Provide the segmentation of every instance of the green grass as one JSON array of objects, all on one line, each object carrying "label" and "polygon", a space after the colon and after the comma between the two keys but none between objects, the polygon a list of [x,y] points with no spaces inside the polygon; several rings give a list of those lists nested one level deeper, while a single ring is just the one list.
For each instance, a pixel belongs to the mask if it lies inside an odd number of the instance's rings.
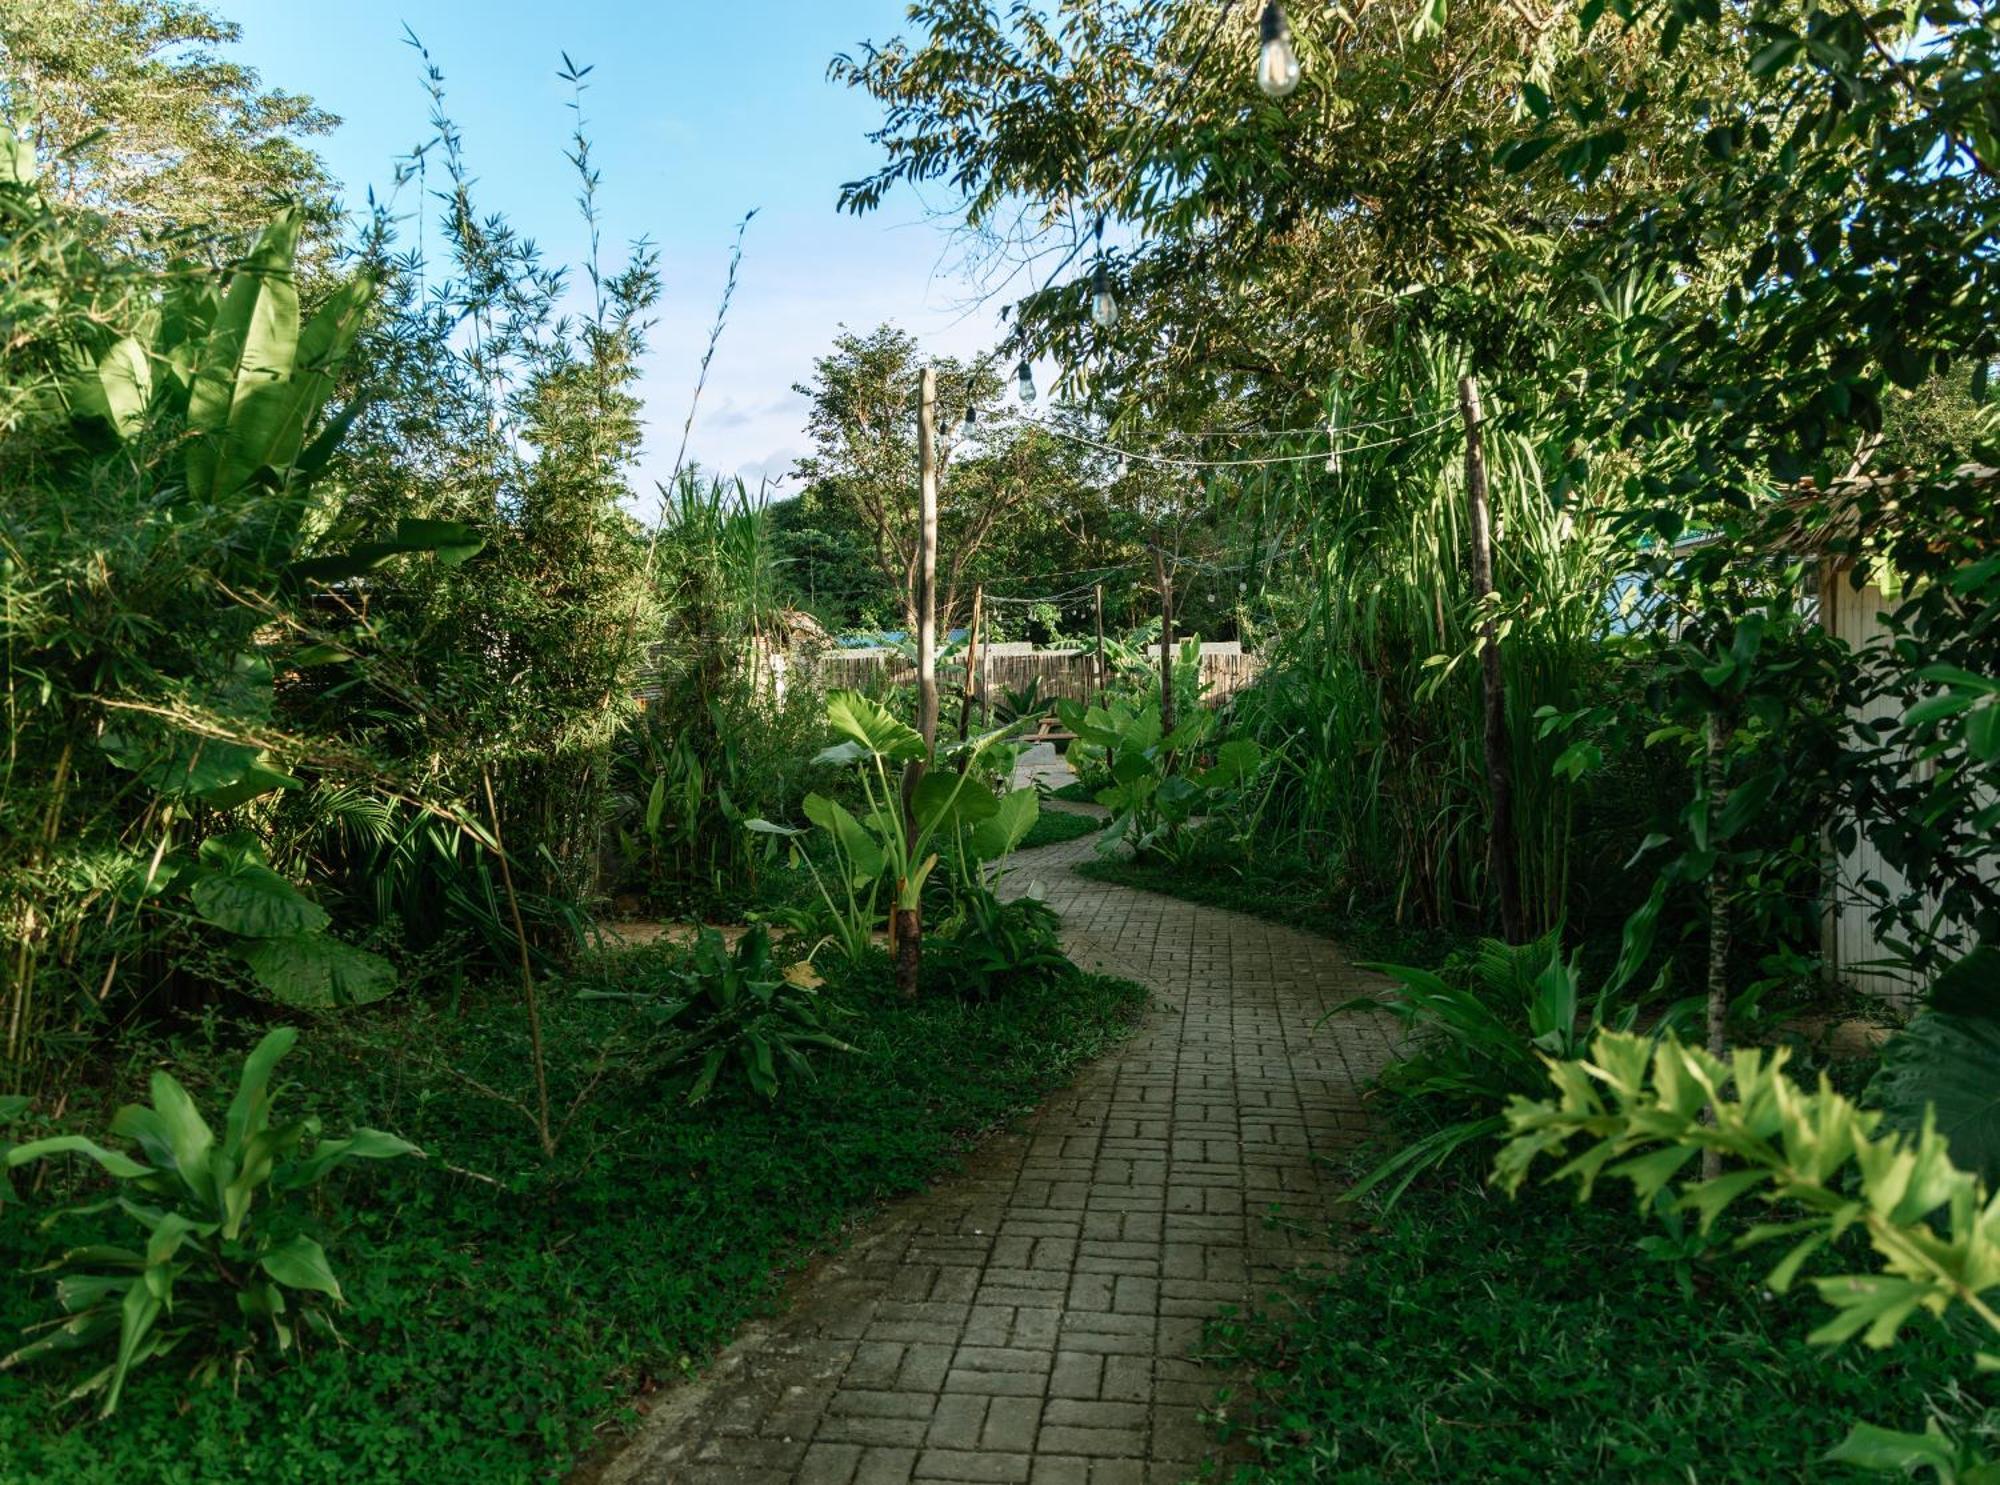
[{"label": "green grass", "polygon": [[1043,809],[1017,849],[1025,850],[1070,841],[1095,833],[1107,823],[1102,817]]},{"label": "green grass", "polygon": [[1081,779],[1074,779],[1069,783],[1050,791],[1050,796],[1057,799],[1080,803],[1095,803],[1099,787],[1091,786]]},{"label": "green grass", "polygon": [[1078,865],[1078,873],[1091,879],[1151,891],[1211,906],[1229,909],[1336,939],[1352,954],[1361,959],[1434,966],[1473,941],[1469,935],[1396,923],[1385,913],[1370,913],[1333,898],[1319,879],[1307,873],[1258,867],[1250,862],[1208,860],[1182,867],[1154,860],[1102,859]]},{"label": "green grass", "polygon": [[[771,1106],[733,1088],[689,1110],[683,1081],[600,1080],[548,1163],[520,1111],[472,1090],[468,1079],[523,1098],[529,1083],[520,1008],[505,998],[356,1014],[303,1036],[280,1113],[319,1112],[334,1131],[363,1120],[419,1141],[432,1158],[340,1175],[316,1218],[351,1303],[340,1319],[347,1348],[318,1348],[296,1365],[263,1356],[239,1385],[191,1386],[177,1357],[140,1370],[114,1419],[96,1423],[59,1398],[78,1373],[57,1364],[0,1374],[0,1480],[8,1485],[149,1482],[545,1482],[562,1474],[631,1397],[695,1370],[748,1319],[774,1305],[786,1275],[813,1253],[836,1245],[878,1204],[948,1172],[974,1139],[1030,1106],[1125,1031],[1144,1002],[1139,986],[1083,975],[976,1006],[941,996],[906,1007],[884,989],[885,966],[827,992],[856,1013],[840,1027],[861,1055],[822,1055],[815,1079],[789,1078]],[[587,1002],[555,989],[545,1015],[558,1116],[592,1075],[598,1047],[629,1025],[620,1002]],[[39,1233],[31,1207],[9,1206],[0,1220],[0,1338],[51,1313],[50,1280],[10,1277],[77,1232]],[[224,1046],[183,1045],[164,1057],[212,1110],[227,1099],[212,1084],[235,1076],[242,1038],[223,1035]]]},{"label": "green grass", "polygon": [[[1829,1313],[1803,1283],[1784,1299],[1768,1294],[1760,1280],[1783,1247],[1700,1259],[1683,1276],[1635,1246],[1649,1232],[1624,1189],[1603,1191],[1588,1208],[1574,1205],[1569,1190],[1531,1189],[1513,1203],[1461,1173],[1416,1185],[1394,1209],[1348,1235],[1351,1258],[1340,1273],[1253,1317],[1217,1324],[1210,1340],[1219,1357],[1255,1368],[1254,1400],[1234,1398],[1226,1410],[1261,1462],[1236,1473],[1236,1482],[1545,1481],[1769,1482],[1873,1478],[1817,1463],[1857,1420],[1921,1432],[1930,1409],[1985,1433],[2000,1419],[1958,1388],[1973,1379],[1974,1336],[1924,1320],[1892,1351],[1809,1347],[1804,1336]],[[1818,1272],[1841,1271],[1838,1257],[1820,1262]]]}]

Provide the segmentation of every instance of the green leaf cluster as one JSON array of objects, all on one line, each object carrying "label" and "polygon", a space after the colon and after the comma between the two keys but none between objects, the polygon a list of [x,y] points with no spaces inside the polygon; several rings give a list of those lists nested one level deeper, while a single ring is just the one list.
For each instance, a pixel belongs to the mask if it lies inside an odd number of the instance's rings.
[{"label": "green leaf cluster", "polygon": [[352,1159],[378,1160],[422,1152],[405,1140],[365,1127],[339,1139],[321,1139],[318,1119],[274,1120],[273,1073],[298,1036],[290,1027],[270,1032],[248,1056],[219,1137],[183,1086],[166,1071],[153,1074],[150,1103],[127,1105],[113,1119],[110,1133],[137,1146],[137,1157],[80,1135],[56,1135],[5,1151],[8,1169],[71,1154],[94,1164],[116,1184],[113,1196],[52,1212],[43,1224],[116,1212],[143,1235],[136,1245],[100,1241],[72,1248],[47,1267],[63,1273],[55,1288],[62,1316],[38,1327],[42,1335],[0,1359],[0,1370],[61,1353],[111,1349],[111,1361],[72,1389],[72,1398],[102,1393],[101,1415],[115,1412],[131,1371],[149,1361],[182,1350],[199,1353],[196,1370],[213,1378],[231,1353],[248,1351],[242,1336],[266,1331],[281,1353],[296,1346],[306,1331],[333,1334],[323,1302],[342,1303],[342,1289],[319,1242],[298,1229],[297,1196]]}]

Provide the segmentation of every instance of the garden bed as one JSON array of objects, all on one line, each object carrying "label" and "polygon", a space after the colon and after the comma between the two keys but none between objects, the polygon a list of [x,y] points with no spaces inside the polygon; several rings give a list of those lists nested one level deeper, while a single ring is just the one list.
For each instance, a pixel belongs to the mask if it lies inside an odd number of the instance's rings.
[{"label": "garden bed", "polygon": [[1992,1434],[2000,1417],[1964,1388],[1977,1338],[1957,1318],[1948,1326],[1925,1320],[1890,1351],[1809,1346],[1804,1338],[1827,1314],[1808,1286],[1774,1297],[1762,1280],[1782,1249],[1732,1253],[1726,1244],[1690,1259],[1633,1210],[1628,1187],[1614,1182],[1579,1208],[1572,1187],[1528,1189],[1515,1201],[1483,1184],[1471,1164],[1413,1186],[1394,1210],[1355,1213],[1340,1270],[1251,1315],[1211,1327],[1209,1354],[1255,1372],[1254,1393],[1224,1405],[1225,1431],[1251,1441],[1259,1463],[1239,1469],[1236,1482],[1490,1481],[1796,1482],[1878,1478],[1820,1462],[1858,1419],[1916,1431],[1934,1411],[1961,1437]]},{"label": "garden bed", "polygon": [[[985,1005],[937,995],[909,1005],[892,996],[880,967],[835,979],[826,995],[857,1014],[840,1025],[860,1054],[818,1056],[814,1078],[789,1077],[771,1104],[732,1086],[690,1109],[685,1078],[649,1083],[601,1077],[545,1162],[523,1113],[473,1088],[523,1089],[528,1063],[519,1005],[505,996],[470,997],[459,1006],[387,1008],[307,1030],[287,1072],[286,1113],[319,1112],[333,1130],[364,1121],[417,1140],[431,1157],[350,1172],[331,1185],[314,1218],[351,1301],[339,1319],[346,1345],[318,1344],[297,1364],[258,1354],[256,1372],[200,1387],[172,1357],[136,1372],[115,1420],[100,1425],[60,1396],[78,1374],[56,1363],[0,1375],[0,1479],[86,1485],[149,1481],[525,1482],[550,1480],[629,1413],[631,1401],[693,1372],[747,1320],[777,1303],[787,1276],[886,1202],[947,1172],[981,1135],[1024,1111],[1130,1028],[1145,998],[1139,986],[1082,974],[1018,988]],[[555,990],[545,1008],[554,1104],[560,1119],[629,1010]],[[227,1098],[212,1076],[237,1062],[232,1034],[219,1046],[191,1037],[143,1060],[173,1067],[211,1110]],[[31,1204],[0,1214],[0,1268],[27,1267],[91,1227],[87,1220],[41,1234]],[[35,1277],[0,1288],[0,1335],[10,1336],[51,1313],[50,1281]]]}]

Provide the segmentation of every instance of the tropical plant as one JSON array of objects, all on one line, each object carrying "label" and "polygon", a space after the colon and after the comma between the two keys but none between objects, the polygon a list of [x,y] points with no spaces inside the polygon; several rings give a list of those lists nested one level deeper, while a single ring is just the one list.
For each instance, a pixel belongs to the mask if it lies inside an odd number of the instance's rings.
[{"label": "tropical plant", "polygon": [[977,885],[960,893],[954,916],[943,923],[926,973],[932,980],[953,985],[960,993],[979,1000],[990,999],[1009,986],[1068,972],[1072,967],[1060,946],[1060,917],[1046,904],[1028,895],[1005,900]]},{"label": "tropical plant", "polygon": [[[1596,1036],[1586,1057],[1548,1063],[1556,1097],[1514,1096],[1505,1115],[1510,1138],[1496,1159],[1495,1180],[1515,1192],[1542,1156],[1567,1157],[1549,1179],[1575,1177],[1585,1198],[1600,1174],[1628,1179],[1644,1208],[1665,1194],[1707,1232],[1736,1202],[1752,1196],[1773,1211],[1737,1239],[1743,1247],[1781,1239],[1790,1245],[1765,1280],[1774,1293],[1787,1293],[1807,1263],[1847,1232],[1861,1233],[1879,1261],[1879,1272],[1814,1276],[1809,1282],[1835,1313],[1807,1337],[1814,1344],[1833,1345],[1858,1336],[1871,1348],[1889,1347],[1919,1310],[1939,1317],[1960,1306],[2000,1337],[2000,1314],[1988,1298],[2000,1283],[2000,1202],[1976,1175],[1953,1164],[1945,1137],[1927,1116],[1914,1133],[1886,1127],[1881,1113],[1859,1107],[1821,1078],[1815,1090],[1804,1089],[1785,1073],[1790,1050],[1737,1049],[1727,1060],[1678,1041],[1607,1031]],[[1899,1476],[1931,1468],[1942,1482],[1989,1482],[2000,1466],[1932,1427],[1923,1434],[1898,1432],[1863,1423],[1828,1458]],[[1689,1163],[1713,1151],[1733,1168],[1670,1192],[1670,1184]],[[1980,1352],[1980,1369],[2000,1366],[2000,1358]]]},{"label": "tropical plant", "polygon": [[424,551],[457,561],[479,550],[480,539],[451,522],[408,523],[374,544],[338,521],[338,493],[322,478],[353,414],[325,412],[374,291],[365,273],[330,288],[316,314],[302,315],[295,270],[299,217],[282,212],[231,274],[102,249],[87,226],[48,201],[25,143],[0,139],[0,316],[22,327],[0,355],[0,481],[9,492],[0,514],[0,688],[7,697],[10,765],[0,780],[0,917],[10,949],[0,961],[5,1061],[32,1068],[59,1037],[75,1045],[105,1016],[125,1016],[144,998],[212,995],[213,980],[180,973],[190,899],[200,921],[271,945],[250,953],[256,980],[272,993],[302,1002],[365,998],[386,981],[381,963],[320,933],[325,920],[297,893],[284,900],[288,922],[247,908],[250,893],[274,908],[284,894],[245,857],[231,882],[212,880],[221,863],[184,848],[257,819],[304,786],[303,767],[372,777],[375,766],[321,732],[291,726],[281,701],[288,680],[353,655],[354,637],[334,644],[311,589]]},{"label": "tropical plant", "polygon": [[[825,832],[842,892],[837,899],[808,851],[802,855],[838,928],[840,947],[851,962],[863,953],[887,899],[899,985],[914,994],[921,939],[921,908],[926,884],[939,861],[938,847],[945,838],[957,841],[961,862],[990,862],[1006,856],[1032,826],[1040,805],[1034,789],[1025,787],[998,798],[981,778],[981,761],[1011,735],[1005,728],[932,750],[919,732],[885,707],[860,692],[838,689],[827,696],[827,720],[846,740],[823,750],[815,762],[855,768],[865,812],[858,817],[835,799],[809,794],[803,806],[808,819]],[[808,832],[759,819],[747,824],[752,831],[796,840]],[[905,770],[902,781],[891,779],[891,768]]]},{"label": "tropical plant", "polygon": [[1190,767],[1217,725],[1215,713],[1199,707],[1189,708],[1171,732],[1163,731],[1161,709],[1157,701],[1135,706],[1114,697],[1104,706],[1088,706],[1066,699],[1057,701],[1058,716],[1083,747],[1087,766],[1095,766],[1088,749],[1100,750],[1111,783],[1097,793],[1096,801],[1113,811],[1113,822],[1098,839],[1097,850],[1106,855],[1123,850],[1138,856],[1153,853],[1171,858],[1179,851],[1186,826],[1255,774],[1263,761],[1263,748],[1251,737],[1232,738],[1216,747],[1211,767]]},{"label": "tropical plant", "polygon": [[647,653],[644,708],[613,746],[613,767],[619,793],[612,830],[621,855],[622,886],[674,910],[732,903],[754,891],[763,843],[742,828],[750,817],[793,814],[816,773],[809,762],[824,706],[809,664],[796,663],[786,614],[778,603],[769,511],[740,484],[687,471],[668,493],[651,565],[663,626]]},{"label": "tropical plant", "polygon": [[1019,688],[1003,687],[993,704],[994,718],[1003,725],[1038,719],[1047,712],[1050,703],[1041,692],[1042,676],[1036,675],[1030,677],[1026,685]]},{"label": "tropical plant", "polygon": [[753,924],[731,950],[719,931],[704,927],[684,960],[667,968],[668,992],[585,991],[584,999],[622,999],[636,1003],[662,1039],[653,1059],[659,1067],[695,1067],[687,1101],[697,1103],[710,1096],[726,1067],[737,1066],[750,1089],[769,1100],[779,1092],[778,1064],[781,1060],[803,1075],[810,1075],[809,1048],[855,1051],[827,1029],[830,1014],[809,976],[788,973],[775,963],[769,931]]},{"label": "tropical plant", "polygon": [[1399,965],[1367,964],[1397,982],[1388,991],[1349,1000],[1329,1014],[1387,1011],[1403,1024],[1409,1047],[1379,1074],[1381,1086],[1418,1106],[1435,1126],[1385,1160],[1350,1191],[1353,1198],[1393,1179],[1387,1202],[1391,1205],[1418,1175],[1443,1163],[1466,1145],[1499,1135],[1508,1125],[1503,1109],[1510,1099],[1543,1086],[1546,1059],[1575,1057],[1600,1028],[1629,1029],[1636,1016],[1635,1005],[1614,1006],[1609,986],[1585,1010],[1577,954],[1564,961],[1558,935],[1552,933],[1532,943],[1515,947],[1489,938],[1442,973]]},{"label": "tropical plant", "polygon": [[293,1027],[270,1031],[247,1057],[219,1139],[183,1086],[164,1070],[152,1075],[150,1104],[126,1105],[112,1119],[111,1134],[135,1143],[141,1159],[75,1134],[30,1141],[5,1153],[9,1169],[63,1155],[83,1156],[112,1178],[120,1194],[52,1213],[43,1225],[118,1210],[145,1234],[139,1246],[97,1242],[70,1249],[47,1267],[63,1271],[55,1292],[64,1315],[35,1328],[46,1333],[0,1360],[0,1370],[45,1357],[112,1346],[112,1360],[71,1389],[72,1399],[103,1392],[101,1416],[115,1412],[130,1371],[150,1360],[184,1349],[201,1351],[195,1374],[213,1380],[229,1361],[247,1357],[257,1331],[267,1331],[281,1353],[303,1342],[304,1333],[334,1334],[324,1303],[343,1304],[342,1290],[320,1243],[302,1231],[296,1197],[348,1161],[423,1153],[405,1140],[365,1127],[339,1139],[322,1139],[317,1117],[274,1123],[272,1073],[298,1038]]}]

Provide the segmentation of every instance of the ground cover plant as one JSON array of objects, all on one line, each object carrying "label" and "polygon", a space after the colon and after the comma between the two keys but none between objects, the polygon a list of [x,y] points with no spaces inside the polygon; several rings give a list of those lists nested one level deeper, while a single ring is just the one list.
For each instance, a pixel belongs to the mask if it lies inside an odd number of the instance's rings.
[{"label": "ground cover plant", "polygon": [[[328,1180],[313,1223],[337,1258],[345,1305],[334,1314],[346,1345],[320,1345],[291,1365],[260,1352],[250,1370],[203,1387],[173,1357],[132,1375],[115,1418],[104,1425],[60,1401],[76,1374],[33,1367],[0,1373],[0,1453],[10,1479],[55,1481],[204,1480],[250,1472],[274,1481],[535,1481],[580,1455],[633,1398],[693,1371],[747,1319],[778,1302],[786,1275],[887,1199],[937,1178],[982,1133],[1023,1110],[1124,1034],[1145,1002],[1137,986],[1071,972],[1017,985],[989,1004],[941,994],[907,1005],[891,992],[882,960],[833,980],[820,994],[851,1014],[839,1023],[855,1052],[817,1056],[769,1101],[744,1081],[725,1079],[697,1110],[685,1105],[699,1068],[664,1069],[651,1078],[606,1077],[601,1059],[607,1042],[651,1032],[630,1004],[551,991],[543,1025],[557,1107],[585,1093],[551,1162],[517,1108],[478,1090],[514,1087],[526,1033],[507,999],[479,993],[429,1011],[370,1012],[306,1035],[284,1067],[286,1107],[340,1126],[364,1119],[423,1146],[428,1157]],[[0,1263],[29,1268],[92,1228],[85,1217],[39,1232],[45,1194],[0,1208]],[[231,1059],[195,1032],[158,1052],[206,1100],[202,1077]],[[0,1287],[0,1329],[11,1333],[47,1314],[47,1280],[11,1281]],[[577,983],[628,992],[680,962],[642,955]]]},{"label": "ground cover plant", "polygon": [[1225,1433],[1249,1440],[1258,1461],[1234,1472],[1239,1482],[1434,1480],[1826,1481],[1880,1478],[1823,1461],[1857,1419],[1944,1419],[1966,1437],[1993,1437],[2000,1417],[1966,1369],[1968,1327],[1923,1327],[1892,1353],[1851,1347],[1829,1356],[1805,1342],[1822,1308],[1806,1295],[1774,1296],[1762,1282],[1769,1259],[1664,1239],[1650,1255],[1636,1244],[1647,1230],[1622,1191],[1578,1206],[1567,1193],[1532,1189],[1510,1202],[1473,1163],[1414,1184],[1389,1212],[1365,1201],[1339,1230],[1344,1257],[1336,1272],[1212,1329],[1213,1359],[1249,1368],[1254,1386],[1224,1403]]}]

